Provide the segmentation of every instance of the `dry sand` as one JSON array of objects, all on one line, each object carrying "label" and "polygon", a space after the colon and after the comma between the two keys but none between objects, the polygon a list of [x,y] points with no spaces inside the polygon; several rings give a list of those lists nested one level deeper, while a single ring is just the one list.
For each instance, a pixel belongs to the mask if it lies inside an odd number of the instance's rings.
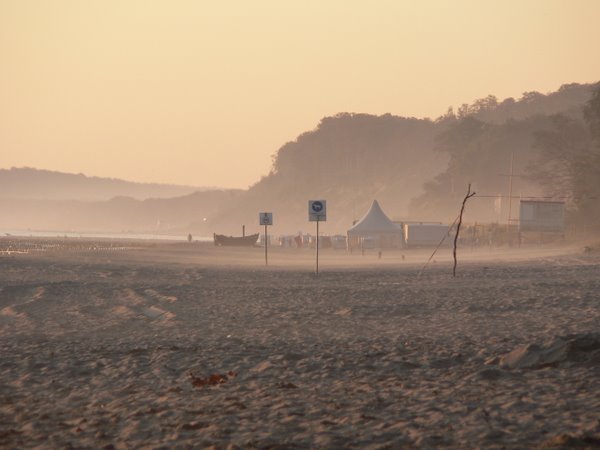
[{"label": "dry sand", "polygon": [[265,269],[261,249],[219,249],[201,245],[88,242],[21,241],[0,257],[0,448],[11,448],[317,448],[564,448],[600,446],[600,347],[595,340],[600,329],[600,256],[567,249],[540,249],[533,260],[531,251],[462,250],[457,277],[452,279],[449,251],[442,251],[419,278],[418,273],[431,251],[386,252],[380,261],[374,252],[363,256],[323,251],[320,276],[314,276],[312,251],[272,250],[269,267]]}]

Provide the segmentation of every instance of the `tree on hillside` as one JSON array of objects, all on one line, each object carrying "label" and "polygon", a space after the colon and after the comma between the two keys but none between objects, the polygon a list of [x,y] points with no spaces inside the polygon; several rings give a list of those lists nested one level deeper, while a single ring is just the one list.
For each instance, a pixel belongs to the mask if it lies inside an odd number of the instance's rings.
[{"label": "tree on hillside", "polygon": [[552,118],[552,128],[548,130],[538,131],[535,135],[534,147],[540,150],[540,157],[528,169],[530,176],[542,185],[546,194],[552,196],[574,198],[576,194],[574,190],[577,178],[581,171],[581,166],[588,158],[590,139],[588,131],[584,123],[558,114]]},{"label": "tree on hillside", "polygon": [[584,118],[588,125],[593,138],[595,140],[596,144],[600,146],[600,83],[599,83],[593,93],[592,98],[588,102],[584,108]]},{"label": "tree on hillside", "polygon": [[[572,83],[561,86],[558,91],[546,94],[535,91],[524,92],[519,100],[512,98],[507,98],[500,102],[495,96],[491,95],[476,100],[470,104],[462,104],[457,110],[456,118],[463,119],[470,116],[487,123],[501,124],[509,120],[520,120],[536,115],[552,115],[561,113],[576,118],[581,118],[581,105],[589,99],[594,85]],[[438,120],[447,119],[447,115],[441,116]]]},{"label": "tree on hillside", "polygon": [[597,84],[591,99],[589,100],[584,108],[584,118],[588,126],[592,142],[589,147],[589,155],[586,161],[580,162],[580,177],[577,178],[575,187],[576,191],[580,191],[580,195],[578,199],[578,207],[581,213],[583,219],[595,229],[600,218],[600,83]]},{"label": "tree on hillside", "polygon": [[532,173],[534,178],[543,185],[548,195],[567,196],[569,200],[568,204],[571,211],[571,218],[584,224],[591,225],[597,224],[600,219],[600,84],[595,90],[591,98],[584,107],[584,121],[564,117],[560,115],[554,117],[554,125],[551,130],[537,133],[535,145],[540,151],[540,157]]},{"label": "tree on hillside", "polygon": [[[425,184],[425,193],[414,200],[411,204],[411,211],[415,216],[440,220],[454,218],[457,203],[462,198],[464,187],[471,183],[480,196],[470,209],[471,216],[486,221],[497,221],[503,218],[498,211],[494,209],[493,200],[486,201],[482,199],[501,194],[508,194],[505,174],[508,172],[512,155],[515,155],[515,173],[523,173],[528,162],[534,159],[536,150],[531,148],[534,130],[548,127],[549,119],[543,116],[536,116],[523,120],[510,120],[502,124],[486,123],[472,116],[468,116],[457,120],[437,136],[435,149],[450,156],[447,170]],[[519,177],[515,191],[528,195],[535,195],[539,189]]]}]

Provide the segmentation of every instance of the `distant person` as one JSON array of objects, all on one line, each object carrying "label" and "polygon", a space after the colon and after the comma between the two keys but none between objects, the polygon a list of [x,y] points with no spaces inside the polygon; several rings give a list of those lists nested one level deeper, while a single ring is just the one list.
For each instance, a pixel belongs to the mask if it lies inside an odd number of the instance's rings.
[{"label": "distant person", "polygon": [[188,242],[191,243],[192,241],[192,236],[190,232],[187,237]]}]

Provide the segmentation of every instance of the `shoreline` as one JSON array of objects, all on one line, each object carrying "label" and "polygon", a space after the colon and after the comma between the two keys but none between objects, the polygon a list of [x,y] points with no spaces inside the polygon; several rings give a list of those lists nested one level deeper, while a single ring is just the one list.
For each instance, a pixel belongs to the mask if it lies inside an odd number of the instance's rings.
[{"label": "shoreline", "polygon": [[[7,256],[19,254],[50,254],[64,257],[73,256],[102,257],[109,253],[116,258],[135,261],[140,259],[186,263],[208,265],[247,266],[264,267],[264,247],[258,245],[251,247],[215,247],[211,241],[163,241],[151,239],[117,239],[103,238],[23,237],[0,237],[0,256]],[[320,265],[333,268],[401,266],[413,264],[433,265],[453,262],[452,248],[447,246],[441,248],[432,256],[434,248],[374,249],[366,250],[363,255],[357,251],[351,253],[344,249],[319,249]],[[573,255],[583,255],[586,248],[585,241],[558,245],[530,245],[519,247],[478,247],[466,246],[457,248],[457,256],[458,264],[500,261],[524,261]],[[316,252],[315,248],[287,248],[276,246],[268,246],[269,268],[307,268],[315,264]]]}]

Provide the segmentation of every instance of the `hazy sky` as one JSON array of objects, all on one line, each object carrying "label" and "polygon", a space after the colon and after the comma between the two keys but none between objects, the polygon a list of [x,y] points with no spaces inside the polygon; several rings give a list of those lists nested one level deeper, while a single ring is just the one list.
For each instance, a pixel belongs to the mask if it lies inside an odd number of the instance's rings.
[{"label": "hazy sky", "polygon": [[203,1],[167,0],[0,0],[0,168],[25,166],[144,181],[246,188],[268,173],[272,156],[282,144],[315,127],[322,117],[344,111],[435,118],[448,109],[487,95],[519,98],[524,91],[554,91],[563,83],[599,81],[600,0],[441,0],[437,1],[409,0],[301,0]]}]

